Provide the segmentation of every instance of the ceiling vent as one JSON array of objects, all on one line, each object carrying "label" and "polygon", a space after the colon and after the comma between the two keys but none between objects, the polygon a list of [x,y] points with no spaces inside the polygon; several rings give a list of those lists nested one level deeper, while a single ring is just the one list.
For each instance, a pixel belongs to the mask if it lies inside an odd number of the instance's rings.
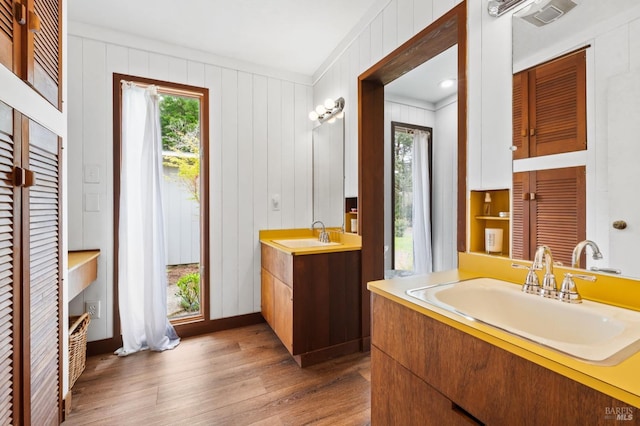
[{"label": "ceiling vent", "polygon": [[514,14],[515,17],[523,19],[528,22],[537,26],[543,26],[554,22],[574,8],[578,4],[571,0],[538,0]]}]

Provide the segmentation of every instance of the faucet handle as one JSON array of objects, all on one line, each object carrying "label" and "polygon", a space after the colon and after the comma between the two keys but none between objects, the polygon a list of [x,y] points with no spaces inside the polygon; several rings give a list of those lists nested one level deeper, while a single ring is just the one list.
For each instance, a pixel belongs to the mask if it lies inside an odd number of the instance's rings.
[{"label": "faucet handle", "polygon": [[522,286],[522,291],[530,294],[539,295],[541,290],[541,289],[537,275],[535,274],[533,266],[529,267],[524,265],[521,265],[516,263],[512,263],[511,267],[518,269],[526,269],[528,272],[523,285]]},{"label": "faucet handle", "polygon": [[582,299],[578,291],[573,278],[594,282],[597,280],[597,276],[580,274],[565,273],[565,276],[560,290],[557,295],[558,300],[567,303],[575,304],[582,303]]}]

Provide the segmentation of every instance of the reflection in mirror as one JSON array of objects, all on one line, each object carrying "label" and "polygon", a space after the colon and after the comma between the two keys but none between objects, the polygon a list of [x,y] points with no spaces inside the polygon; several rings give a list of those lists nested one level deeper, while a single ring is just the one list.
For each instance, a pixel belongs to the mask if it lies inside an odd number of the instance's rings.
[{"label": "reflection in mirror", "polygon": [[320,220],[328,227],[338,227],[342,229],[344,222],[344,119],[338,119],[333,122],[326,121],[314,128],[313,133],[313,221]]},{"label": "reflection in mirror", "polygon": [[[385,151],[385,269],[388,277],[413,273],[422,273],[457,268],[457,224],[451,212],[455,212],[457,204],[457,81],[456,83],[458,46],[453,46],[385,86],[385,142],[388,147]],[[396,179],[403,171],[396,152],[403,147],[410,149],[405,153],[412,169],[418,165],[416,154],[421,152],[425,168],[418,174],[419,168],[403,179]],[[394,201],[402,192],[406,195],[400,204]],[[405,134],[396,138],[398,131]],[[397,143],[406,139],[408,144]],[[428,130],[424,135],[420,130]],[[448,80],[450,84],[441,84]]]},{"label": "reflection in mirror", "polygon": [[[587,150],[580,164],[561,164],[566,160],[561,157],[550,159],[559,167],[586,165],[586,237],[596,242],[604,258],[596,260],[587,255],[586,268],[621,270],[624,276],[640,277],[636,246],[640,240],[640,202],[637,197],[629,197],[629,187],[640,179],[636,161],[640,154],[640,145],[635,140],[640,132],[640,119],[630,111],[640,112],[640,27],[637,23],[640,16],[640,5],[637,0],[581,0],[576,7],[554,22],[541,26],[534,25],[523,19],[530,11],[523,9],[513,14],[513,69],[515,73],[587,45]],[[616,229],[614,223],[624,221],[629,225],[623,229]]]}]

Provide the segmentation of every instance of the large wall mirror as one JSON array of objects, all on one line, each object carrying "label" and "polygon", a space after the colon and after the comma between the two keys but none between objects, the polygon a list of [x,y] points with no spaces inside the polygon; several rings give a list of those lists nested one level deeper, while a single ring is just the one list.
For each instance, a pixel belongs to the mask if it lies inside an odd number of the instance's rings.
[{"label": "large wall mirror", "polygon": [[385,86],[385,277],[391,277],[453,269],[457,267],[456,226],[451,213],[456,210],[457,175],[456,170],[457,148],[457,71],[458,49],[456,44]]},{"label": "large wall mirror", "polygon": [[[359,76],[358,83],[358,221],[358,230],[362,238],[362,265],[361,269],[362,293],[362,336],[370,336],[370,296],[366,286],[368,282],[384,278],[385,215],[384,211],[385,163],[387,145],[385,143],[385,86],[452,47],[457,45],[457,64],[456,75],[458,90],[457,98],[456,161],[452,171],[456,176],[455,206],[456,213],[449,211],[449,220],[456,223],[455,244],[458,252],[466,251],[466,212],[467,114],[466,81],[467,55],[466,42],[467,38],[466,1],[462,1],[451,10],[406,42]],[[364,345],[366,350],[369,342],[365,338]]]},{"label": "large wall mirror", "polygon": [[335,227],[342,228],[344,224],[344,210],[345,206],[344,193],[344,119],[337,119],[331,122],[327,120],[313,129],[313,221],[320,220],[328,227]]},{"label": "large wall mirror", "polygon": [[[513,14],[513,69],[515,73],[577,49],[586,47],[586,62],[587,148],[582,161],[586,168],[586,236],[597,243],[603,255],[603,260],[593,260],[588,255],[586,268],[604,268],[618,270],[625,276],[640,277],[640,265],[637,261],[636,245],[640,242],[640,202],[633,189],[640,179],[640,170],[637,166],[637,160],[640,156],[640,144],[637,140],[640,129],[640,23],[640,3],[636,0],[579,0],[573,8],[556,20],[544,25],[535,25],[522,16],[532,13],[527,6]],[[536,2],[545,6],[550,1]]]}]

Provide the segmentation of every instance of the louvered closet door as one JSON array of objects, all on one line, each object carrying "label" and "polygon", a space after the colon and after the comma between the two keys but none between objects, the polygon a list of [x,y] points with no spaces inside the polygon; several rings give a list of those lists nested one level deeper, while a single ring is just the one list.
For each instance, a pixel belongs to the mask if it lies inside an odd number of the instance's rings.
[{"label": "louvered closet door", "polygon": [[512,257],[516,259],[530,259],[529,246],[529,224],[530,220],[529,203],[529,172],[513,173],[512,199],[513,207],[511,218],[512,228],[512,239],[511,243]]},{"label": "louvered closet door", "polygon": [[535,235],[536,246],[545,245],[550,246],[555,261],[561,262],[565,265],[571,265],[572,252],[575,245],[586,238],[586,204],[585,167],[581,166],[530,172],[536,177],[531,179],[531,190],[535,195],[533,206],[535,218],[535,227],[531,230]]},{"label": "louvered closet door", "polygon": [[19,294],[20,278],[19,257],[20,224],[19,191],[13,184],[13,171],[15,158],[20,147],[13,142],[21,137],[13,133],[14,123],[13,110],[0,101],[0,424],[11,424],[20,416],[15,414],[19,411],[19,395],[15,392],[16,384],[20,382],[19,371],[19,329],[20,299],[14,295]]},{"label": "louvered closet door", "polygon": [[512,87],[512,144],[515,149],[512,154],[514,159],[520,159],[529,157],[529,131],[528,108],[528,71],[523,71],[513,76]]},{"label": "louvered closet door", "polygon": [[59,0],[34,0],[34,11],[41,21],[40,31],[33,36],[33,76],[28,77],[37,90],[50,102],[56,107],[60,108],[59,88],[61,71],[60,67],[61,63],[60,59],[61,39],[61,6]]},{"label": "louvered closet door", "polygon": [[540,156],[587,149],[586,134],[586,52],[583,50],[566,57],[538,66],[529,72],[529,98],[530,156]]},{"label": "louvered closet door", "polygon": [[27,179],[29,232],[28,263],[29,302],[30,358],[30,408],[31,424],[44,425],[59,424],[59,404],[61,392],[60,357],[61,352],[60,305],[61,294],[60,209],[59,141],[57,136],[34,122],[29,121],[29,150],[28,169],[35,174],[35,185]]},{"label": "louvered closet door", "polygon": [[14,33],[15,35],[14,21],[13,0],[0,0],[0,63],[13,71],[14,69]]}]

